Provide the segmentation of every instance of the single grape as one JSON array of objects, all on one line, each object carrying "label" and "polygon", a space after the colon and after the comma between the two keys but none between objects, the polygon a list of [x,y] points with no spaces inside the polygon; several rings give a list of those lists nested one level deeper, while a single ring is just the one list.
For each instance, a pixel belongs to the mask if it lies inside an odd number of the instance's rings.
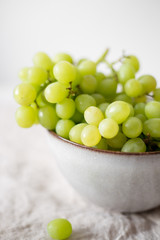
[{"label": "single grape", "polygon": [[27,81],[28,79],[28,72],[29,68],[27,67],[25,67],[21,69],[18,74],[19,78],[23,81]]},{"label": "single grape", "polygon": [[47,226],[47,230],[50,237],[54,239],[61,240],[68,239],[72,233],[72,227],[71,223],[66,219],[60,218],[59,219],[55,219],[50,222],[49,223]]},{"label": "single grape", "polygon": [[82,92],[87,94],[91,94],[95,92],[97,87],[97,81],[95,77],[91,75],[87,75],[83,76],[83,77],[80,83],[80,88],[82,91]]},{"label": "single grape", "polygon": [[47,71],[44,69],[43,68],[34,66],[35,67],[30,67],[28,71],[28,80],[29,82],[34,84],[36,85],[40,85],[45,83],[48,77]]},{"label": "single grape", "polygon": [[71,119],[72,120],[76,123],[81,123],[83,119],[83,114],[81,113],[77,110],[75,110],[75,112]]},{"label": "single grape", "polygon": [[52,68],[53,64],[50,58],[46,53],[42,52],[39,52],[35,54],[33,58],[33,62],[35,66],[44,68],[46,70],[50,70]]},{"label": "single grape", "polygon": [[160,118],[152,118],[144,122],[143,127],[143,132],[145,135],[149,135],[154,138],[160,138]]},{"label": "single grape", "polygon": [[121,93],[117,94],[117,95],[114,99],[114,101],[122,101],[132,104],[132,102],[133,102],[131,97],[128,96],[124,93]]},{"label": "single grape", "polygon": [[74,114],[75,110],[75,103],[72,99],[66,98],[61,102],[56,104],[56,112],[59,117],[63,119],[67,119],[71,118]]},{"label": "single grape", "polygon": [[58,82],[55,82],[50,84],[45,88],[44,95],[45,97],[48,102],[53,103],[58,103],[64,100],[67,96],[69,92],[66,88],[66,86]]},{"label": "single grape", "polygon": [[94,98],[91,96],[87,94],[81,94],[77,96],[75,100],[77,110],[82,113],[84,113],[85,110],[90,106],[96,106],[96,102]]},{"label": "single grape", "polygon": [[146,104],[142,102],[135,104],[134,108],[135,114],[141,114],[145,115],[145,106]]},{"label": "single grape", "polygon": [[61,61],[66,61],[70,63],[73,63],[73,61],[71,56],[65,53],[59,53],[55,55],[53,59],[53,62],[57,63]]},{"label": "single grape", "polygon": [[158,89],[155,89],[153,94],[155,102],[156,101],[160,101],[160,88],[156,88]]},{"label": "single grape", "polygon": [[82,76],[87,75],[94,75],[96,72],[96,63],[92,61],[88,60],[83,60],[78,66],[78,68],[80,72],[80,73]]},{"label": "single grape", "polygon": [[72,120],[64,119],[62,119],[58,121],[56,127],[56,133],[60,136],[64,138],[69,139],[69,133],[71,129],[75,124]]},{"label": "single grape", "polygon": [[124,88],[126,95],[130,97],[137,97],[143,95],[144,92],[142,84],[137,80],[135,79],[131,79],[129,80],[125,83]]},{"label": "single grape", "polygon": [[127,138],[123,133],[119,131],[117,135],[114,137],[110,139],[108,139],[106,140],[108,145],[113,148],[116,149],[121,149],[127,140]]},{"label": "single grape", "polygon": [[144,75],[140,77],[139,76],[138,80],[142,85],[145,93],[150,93],[150,92],[155,90],[156,88],[157,83],[155,78],[153,76],[149,75]]},{"label": "single grape", "polygon": [[104,119],[104,116],[102,112],[99,108],[94,106],[91,106],[87,108],[84,113],[84,117],[87,123],[93,125],[98,126],[100,122]]},{"label": "single grape", "polygon": [[73,89],[77,88],[77,85],[78,87],[82,79],[82,77],[78,69],[76,67],[76,77],[74,81],[72,83],[72,87]]},{"label": "single grape", "polygon": [[72,127],[69,133],[69,138],[70,140],[79,144],[83,144],[81,140],[81,133],[84,127],[88,126],[87,125],[86,123],[82,123],[78,124]]},{"label": "single grape", "polygon": [[84,127],[81,133],[81,140],[83,144],[87,146],[92,147],[96,145],[100,142],[101,138],[101,136],[97,127],[93,125],[86,125],[88,126]]},{"label": "single grape", "polygon": [[132,138],[134,139],[130,139],[126,142],[121,150],[123,152],[131,152],[135,153],[142,152],[146,152],[146,146],[144,142],[141,138]]},{"label": "single grape", "polygon": [[98,149],[104,150],[108,150],[108,146],[107,141],[106,139],[102,137],[99,143],[95,146],[94,147]]},{"label": "single grape", "polygon": [[109,105],[109,103],[105,102],[100,104],[99,104],[98,108],[101,110],[104,115],[105,115],[105,112],[107,108]]},{"label": "single grape", "polygon": [[17,86],[14,90],[14,97],[17,103],[24,106],[30,105],[35,99],[36,97],[36,91],[35,89],[31,84],[27,83],[22,83],[18,85]]},{"label": "single grape", "polygon": [[54,130],[59,119],[56,113],[56,112],[55,108],[49,105],[47,105],[39,109],[38,114],[40,124],[47,129],[52,130]]},{"label": "single grape", "polygon": [[135,76],[135,71],[133,67],[134,66],[132,66],[129,64],[122,64],[118,72],[117,71],[119,81],[121,84],[125,84],[129,79],[133,79]]},{"label": "single grape", "polygon": [[145,107],[145,115],[146,115],[148,119],[153,118],[160,118],[160,102],[156,101],[150,101],[152,102],[148,102]]},{"label": "single grape", "polygon": [[44,91],[41,91],[38,95],[36,99],[36,102],[39,107],[43,107],[47,104],[49,104],[45,98],[44,93]]},{"label": "single grape", "polygon": [[103,119],[100,123],[99,126],[99,130],[102,137],[103,135],[103,137],[108,139],[112,138],[116,136],[119,130],[119,127],[116,121],[112,119],[108,118],[107,119]]},{"label": "single grape", "polygon": [[119,124],[120,124],[125,121],[128,117],[130,113],[130,107],[128,103],[121,101],[116,101],[112,103],[111,103],[107,108],[105,113],[108,118],[112,118],[113,119]]},{"label": "single grape", "polygon": [[135,138],[139,136],[142,132],[142,127],[143,129],[142,123],[140,119],[135,117],[129,117],[122,125],[122,130],[125,135],[129,138]]},{"label": "single grape", "polygon": [[76,78],[76,70],[75,66],[70,63],[66,61],[61,61],[59,62],[54,66],[53,71],[55,77],[58,81],[59,82],[64,84],[68,84],[70,82],[74,81]]},{"label": "single grape", "polygon": [[124,59],[123,63],[124,62],[125,64],[129,64],[134,67],[136,73],[138,71],[140,66],[139,61],[136,56],[132,55],[128,56]]},{"label": "single grape", "polygon": [[35,110],[30,106],[22,106],[17,109],[15,117],[16,117],[16,121],[19,126],[23,128],[28,128],[32,126],[35,122],[36,118]]},{"label": "single grape", "polygon": [[96,102],[96,105],[98,105],[105,102],[105,99],[103,95],[98,93],[94,93],[90,95],[95,99]]},{"label": "single grape", "polygon": [[97,80],[98,83],[105,79],[107,77],[103,74],[105,73],[100,72],[96,72],[95,75],[94,75]]},{"label": "single grape", "polygon": [[98,84],[97,91],[97,92],[101,94],[105,97],[114,97],[116,93],[117,89],[117,81],[113,78],[108,78],[103,80]]},{"label": "single grape", "polygon": [[139,114],[141,113],[137,114],[136,113],[135,117],[140,119],[143,124],[147,119],[144,114]]}]

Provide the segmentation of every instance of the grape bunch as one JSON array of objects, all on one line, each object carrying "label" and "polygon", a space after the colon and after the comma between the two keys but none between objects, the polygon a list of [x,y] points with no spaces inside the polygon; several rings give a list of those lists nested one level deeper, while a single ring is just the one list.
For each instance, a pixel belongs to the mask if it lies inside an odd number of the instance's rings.
[{"label": "grape bunch", "polygon": [[[107,57],[109,50],[107,49],[101,57],[95,62],[88,59],[81,59],[77,62],[74,62],[71,56],[65,53],[57,53],[52,60],[46,53],[38,52],[33,58],[33,66],[22,68],[18,75],[22,82],[14,88],[14,97],[17,103],[21,105],[16,112],[16,120],[18,125],[24,128],[28,128],[35,124],[41,124],[44,128],[57,133],[57,135],[79,144],[100,149],[125,152],[135,152],[160,151],[160,88],[157,88],[157,83],[155,78],[151,75],[143,75],[137,78],[136,75],[139,69],[139,61],[136,56],[132,55],[123,56],[113,62],[108,62]],[[104,64],[108,73],[106,74],[97,70],[100,64]]]}]

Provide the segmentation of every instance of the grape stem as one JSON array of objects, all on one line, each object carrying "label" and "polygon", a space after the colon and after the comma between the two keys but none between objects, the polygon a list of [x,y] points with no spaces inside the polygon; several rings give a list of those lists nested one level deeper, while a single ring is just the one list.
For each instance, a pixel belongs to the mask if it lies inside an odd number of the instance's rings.
[{"label": "grape stem", "polygon": [[105,51],[96,62],[96,66],[97,65],[105,60],[106,57],[109,51],[109,49],[106,49]]},{"label": "grape stem", "polygon": [[102,61],[105,62],[112,72],[113,76],[114,77],[117,82],[118,80],[118,76],[114,68],[113,69],[113,64],[108,62],[107,60]]}]

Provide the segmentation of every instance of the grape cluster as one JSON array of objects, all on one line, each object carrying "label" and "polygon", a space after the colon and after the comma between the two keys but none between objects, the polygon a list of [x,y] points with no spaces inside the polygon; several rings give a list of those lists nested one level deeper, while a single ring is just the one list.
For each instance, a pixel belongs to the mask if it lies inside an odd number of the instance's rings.
[{"label": "grape cluster", "polygon": [[[135,152],[160,151],[160,88],[157,88],[157,83],[155,78],[150,75],[142,75],[136,79],[136,74],[139,69],[139,61],[136,56],[131,55],[127,56],[123,56],[114,62],[110,63],[107,60],[108,48],[103,55],[95,62],[88,59],[80,59],[76,64],[70,55],[63,53],[59,53],[52,59],[46,54],[42,52],[37,53],[33,58],[33,67],[23,68],[19,73],[19,77],[22,81],[14,90],[14,97],[17,103],[21,105],[16,112],[16,121],[20,127],[27,128],[38,123],[47,129],[55,132],[60,136],[74,142],[90,147],[107,150],[127,152]],[[104,63],[109,73],[105,74],[97,71],[97,65]]]}]

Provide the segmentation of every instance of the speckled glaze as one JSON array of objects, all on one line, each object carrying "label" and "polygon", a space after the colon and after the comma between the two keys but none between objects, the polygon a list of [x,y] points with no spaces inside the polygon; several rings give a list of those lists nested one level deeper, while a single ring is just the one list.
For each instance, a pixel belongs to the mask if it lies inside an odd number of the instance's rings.
[{"label": "speckled glaze", "polygon": [[62,173],[71,185],[82,195],[87,198],[92,202],[102,207],[122,212],[138,212],[148,210],[160,205],[160,152],[158,152],[135,154],[99,150],[83,146],[69,141],[58,136],[54,132],[49,132],[48,134],[50,145],[52,149],[58,165]]}]

